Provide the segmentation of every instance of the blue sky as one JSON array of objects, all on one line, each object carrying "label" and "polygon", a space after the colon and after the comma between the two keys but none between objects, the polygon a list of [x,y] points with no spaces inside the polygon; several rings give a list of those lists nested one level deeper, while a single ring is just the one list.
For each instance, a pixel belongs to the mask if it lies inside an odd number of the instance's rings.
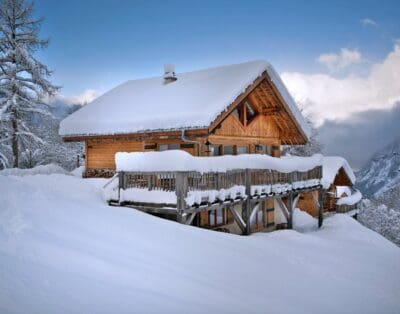
[{"label": "blue sky", "polygon": [[[267,59],[281,72],[297,72],[308,73],[327,72],[326,68],[315,60],[323,53],[338,52],[341,47],[363,52],[363,60],[373,63],[383,59],[392,50],[395,40],[400,38],[400,1],[203,1],[135,1],[75,0],[63,1],[41,0],[36,2],[36,14],[46,18],[42,28],[42,35],[50,37],[50,46],[37,55],[54,70],[53,81],[63,87],[62,94],[69,96],[76,95],[88,89],[104,92],[124,80],[162,74],[164,63],[174,63],[178,72],[255,59]],[[377,23],[365,25],[360,21],[367,18]],[[359,66],[358,70],[362,72],[365,67]]]}]

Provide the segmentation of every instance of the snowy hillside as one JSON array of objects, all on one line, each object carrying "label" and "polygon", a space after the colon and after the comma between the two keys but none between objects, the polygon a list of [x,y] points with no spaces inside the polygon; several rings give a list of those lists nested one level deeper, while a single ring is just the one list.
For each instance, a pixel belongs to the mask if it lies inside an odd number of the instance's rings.
[{"label": "snowy hillside", "polygon": [[326,219],[322,230],[311,230],[306,225],[307,220],[314,220],[303,213],[296,212],[295,222],[303,232],[286,230],[246,237],[204,230],[157,218],[132,209],[107,206],[102,200],[99,187],[104,181],[98,180],[84,180],[78,177],[63,174],[16,176],[5,176],[0,174],[0,313],[252,313],[400,313],[400,249],[376,233],[367,229],[348,216],[338,215]]},{"label": "snowy hillside", "polygon": [[363,193],[363,194],[371,196],[375,195],[376,196],[396,187],[396,186],[400,185],[400,138],[398,138],[383,149],[375,153],[371,159],[367,163],[357,174],[357,185]]}]

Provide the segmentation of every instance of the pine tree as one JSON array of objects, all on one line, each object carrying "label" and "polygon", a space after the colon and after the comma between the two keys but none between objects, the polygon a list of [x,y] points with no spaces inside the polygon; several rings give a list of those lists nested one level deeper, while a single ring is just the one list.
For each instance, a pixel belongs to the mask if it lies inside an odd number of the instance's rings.
[{"label": "pine tree", "polygon": [[27,3],[23,0],[1,0],[0,5],[0,130],[0,159],[3,166],[9,164],[5,153],[1,154],[2,151],[11,150],[13,158],[13,167],[19,167],[19,151],[24,151],[33,144],[43,144],[42,140],[31,131],[27,122],[32,113],[49,114],[43,101],[44,97],[54,95],[57,89],[46,79],[52,74],[46,66],[34,58],[33,54],[39,49],[45,48],[49,41],[39,38],[39,31],[43,19],[33,19],[33,3]]}]

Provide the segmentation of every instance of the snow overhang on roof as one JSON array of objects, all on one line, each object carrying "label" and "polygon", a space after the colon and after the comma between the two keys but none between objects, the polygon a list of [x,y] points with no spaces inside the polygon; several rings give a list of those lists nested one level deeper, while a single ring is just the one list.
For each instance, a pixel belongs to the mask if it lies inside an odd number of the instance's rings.
[{"label": "snow overhang on roof", "polygon": [[327,189],[332,185],[335,180],[336,176],[342,167],[347,176],[354,186],[356,179],[355,174],[350,166],[347,161],[343,157],[337,156],[323,156],[323,174],[321,182],[324,188]]},{"label": "snow overhang on roof", "polygon": [[310,137],[310,128],[279,76],[271,65],[264,61],[253,61],[239,64],[217,67],[198,71],[176,74],[177,80],[170,84],[165,84],[162,76],[153,78],[128,81],[107,92],[79,110],[75,112],[62,121],[60,125],[60,135],[64,137],[81,136],[127,134],[152,131],[207,128],[218,116],[222,112],[259,77],[266,72],[284,100],[298,127],[305,137]]}]

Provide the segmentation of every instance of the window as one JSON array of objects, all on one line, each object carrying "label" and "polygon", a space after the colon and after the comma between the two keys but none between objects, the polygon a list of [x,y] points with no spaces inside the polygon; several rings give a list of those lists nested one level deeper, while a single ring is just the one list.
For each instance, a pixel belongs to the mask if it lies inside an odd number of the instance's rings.
[{"label": "window", "polygon": [[171,143],[167,144],[159,144],[159,151],[163,151],[170,150],[180,149],[180,144],[178,143]]},{"label": "window", "polygon": [[247,125],[253,120],[256,115],[256,113],[254,109],[251,106],[247,100],[244,105],[245,106],[246,114],[246,124],[244,125]]},{"label": "window", "polygon": [[256,147],[256,152],[262,154],[272,155],[272,147],[271,145],[267,145],[257,144]]},{"label": "window", "polygon": [[145,150],[155,150],[157,149],[157,145],[155,144],[146,144],[144,147]]},{"label": "window", "polygon": [[237,146],[237,155],[243,154],[247,154],[248,152],[248,146]]},{"label": "window", "polygon": [[226,224],[226,216],[225,209],[216,209],[218,210],[213,210],[209,212],[209,225],[211,226],[215,226],[222,225]]},{"label": "window", "polygon": [[234,146],[225,146],[224,145],[223,150],[224,155],[234,155]]},{"label": "window", "polygon": [[221,146],[217,145],[211,145],[210,148],[210,156],[220,156],[221,154]]},{"label": "window", "polygon": [[254,119],[257,114],[257,113],[250,103],[249,101],[244,101],[246,102],[242,103],[235,108],[232,112],[233,115],[241,122],[243,126],[247,126]]}]

